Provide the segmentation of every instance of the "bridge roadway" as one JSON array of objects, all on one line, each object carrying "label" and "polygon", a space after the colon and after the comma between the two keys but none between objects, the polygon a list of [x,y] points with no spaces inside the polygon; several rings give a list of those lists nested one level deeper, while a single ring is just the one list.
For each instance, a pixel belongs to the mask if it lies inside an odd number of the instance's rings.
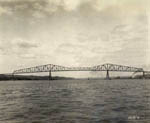
[{"label": "bridge roadway", "polygon": [[134,72],[132,73],[141,72],[143,73],[143,76],[145,76],[145,70],[144,72],[143,68],[131,67],[129,66],[119,65],[107,63],[105,64],[99,65],[91,67],[67,67],[56,65],[51,64],[43,65],[27,68],[25,68],[13,71],[13,75],[18,74],[32,73],[45,72],[49,72],[50,79],[51,77],[51,72],[55,72],[68,71],[106,71],[106,79],[110,79],[109,72],[109,71],[124,72]]}]

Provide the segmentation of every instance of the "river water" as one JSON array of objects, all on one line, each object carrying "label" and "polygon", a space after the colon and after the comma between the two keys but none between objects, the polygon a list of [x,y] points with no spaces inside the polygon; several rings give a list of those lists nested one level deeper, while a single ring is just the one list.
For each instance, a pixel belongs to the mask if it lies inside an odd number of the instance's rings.
[{"label": "river water", "polygon": [[0,123],[131,123],[150,123],[150,113],[149,108],[150,94],[150,80],[63,80],[43,81],[0,81]]}]

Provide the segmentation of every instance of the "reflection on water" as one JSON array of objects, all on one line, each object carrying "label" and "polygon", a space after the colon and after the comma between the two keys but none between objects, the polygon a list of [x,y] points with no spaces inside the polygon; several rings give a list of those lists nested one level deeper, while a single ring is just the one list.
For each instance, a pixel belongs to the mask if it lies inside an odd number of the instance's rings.
[{"label": "reflection on water", "polygon": [[150,114],[149,110],[150,82],[149,80],[59,80],[55,81],[0,81],[0,123],[128,123],[133,122],[144,123],[150,123],[149,114]]}]

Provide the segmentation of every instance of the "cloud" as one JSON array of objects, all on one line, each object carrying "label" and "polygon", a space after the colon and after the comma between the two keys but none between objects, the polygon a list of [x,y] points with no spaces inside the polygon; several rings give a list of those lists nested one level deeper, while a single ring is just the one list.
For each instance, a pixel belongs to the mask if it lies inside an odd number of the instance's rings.
[{"label": "cloud", "polygon": [[36,45],[33,41],[31,42],[25,40],[15,39],[16,40],[12,40],[8,45],[8,42],[6,41],[1,42],[1,43],[3,47],[0,47],[0,52],[1,50],[0,54],[7,55],[15,55],[19,57],[24,55],[25,56],[29,56],[27,55],[31,56],[31,52],[33,55],[32,50],[33,52],[34,48],[38,48],[39,47],[37,43]]},{"label": "cloud", "polygon": [[23,17],[25,16],[32,17],[33,14],[37,12],[43,11],[45,6],[46,2],[41,0],[20,0],[22,1],[18,0],[10,0],[2,1],[0,0],[0,7],[4,9],[5,11],[4,15],[5,14],[7,17],[10,11],[14,17],[18,16]]},{"label": "cloud", "polygon": [[9,8],[5,8],[1,6],[0,7],[0,16],[5,14],[10,15],[12,14],[11,10]]},{"label": "cloud", "polygon": [[[107,10],[110,14],[114,16],[119,13],[122,13],[121,16],[124,16],[129,14],[134,15],[144,11],[144,10],[149,7],[147,6],[148,2],[147,0],[143,0],[141,3],[141,0],[131,0],[133,1],[125,0],[108,0],[110,1],[102,0],[60,0],[0,0],[0,13],[6,13],[11,10],[12,13],[16,14],[20,13],[20,15],[23,13],[29,16],[33,15],[33,17],[46,17],[42,15],[51,16],[51,14],[60,13],[61,13],[61,11],[67,12],[78,11],[85,9],[84,6],[84,5],[89,7],[89,11],[91,11],[95,10],[99,12]],[[121,11],[118,11],[119,10]]]},{"label": "cloud", "polygon": [[6,50],[2,47],[0,47],[0,53],[5,51]]},{"label": "cloud", "polygon": [[86,49],[86,47],[82,45],[78,44],[68,43],[63,43],[65,44],[60,44],[57,48],[55,52],[63,54],[65,53],[74,55],[75,54],[81,53],[82,50]]},{"label": "cloud", "polygon": [[37,44],[30,43],[24,42],[18,42],[17,44],[19,48],[27,48],[25,49],[33,48],[37,48],[38,47]]}]

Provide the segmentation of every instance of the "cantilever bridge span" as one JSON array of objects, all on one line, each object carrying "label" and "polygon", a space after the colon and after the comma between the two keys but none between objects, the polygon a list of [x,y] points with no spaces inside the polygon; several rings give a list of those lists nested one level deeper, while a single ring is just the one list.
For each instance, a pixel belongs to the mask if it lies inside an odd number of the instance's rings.
[{"label": "cantilever bridge span", "polygon": [[143,77],[145,74],[145,73],[143,69],[144,68],[139,68],[127,66],[112,64],[106,63],[108,64],[104,64],[91,67],[68,67],[56,65],[50,64],[38,66],[27,68],[16,70],[13,72],[13,75],[18,74],[32,73],[45,72],[49,72],[50,79],[51,77],[51,72],[55,72],[68,71],[106,71],[106,79],[107,79],[111,78],[109,76],[109,71],[124,72],[135,72],[133,73],[139,72],[143,72]]}]

